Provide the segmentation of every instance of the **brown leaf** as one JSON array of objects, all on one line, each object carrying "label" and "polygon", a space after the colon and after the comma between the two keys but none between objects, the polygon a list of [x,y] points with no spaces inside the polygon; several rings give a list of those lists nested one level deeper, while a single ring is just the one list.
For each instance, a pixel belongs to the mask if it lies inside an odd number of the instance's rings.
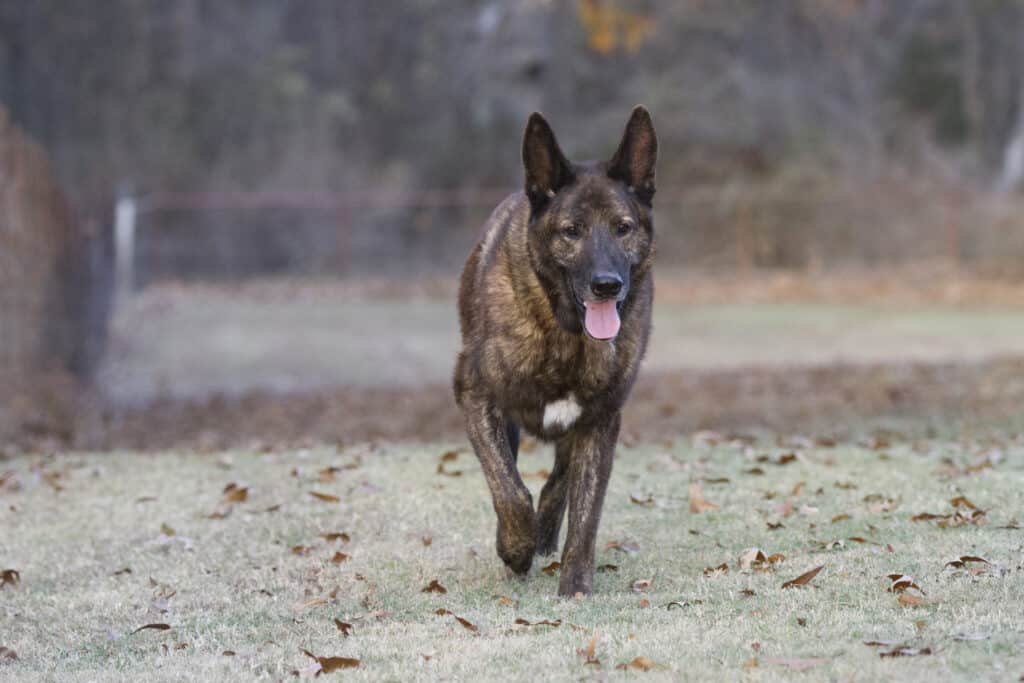
[{"label": "brown leaf", "polygon": [[334,622],[338,630],[342,632],[345,637],[352,635],[353,631],[353,627],[351,623],[344,622],[339,619],[335,618]]},{"label": "brown leaf", "polygon": [[797,460],[798,456],[794,453],[788,453],[780,456],[775,462],[776,465],[786,465],[791,463]]},{"label": "brown leaf", "polygon": [[775,523],[767,522],[766,525],[769,530],[777,530],[785,527],[784,523],[780,522]]},{"label": "brown leaf", "polygon": [[432,545],[432,541],[433,541],[432,537],[428,535],[424,535],[421,539],[422,544],[426,547],[430,547]]},{"label": "brown leaf", "polygon": [[744,473],[749,475],[756,476],[763,476],[765,473],[763,469],[759,467],[754,467],[744,471]]},{"label": "brown leaf", "polygon": [[304,649],[299,649],[302,653],[318,662],[323,673],[330,673],[339,669],[356,668],[361,664],[359,659],[343,657],[322,657],[315,655]]},{"label": "brown leaf", "polygon": [[705,511],[718,509],[719,506],[709,502],[704,499],[700,485],[695,482],[690,484],[689,489],[689,508],[691,513],[699,514]]},{"label": "brown leaf", "polygon": [[445,469],[444,462],[437,464],[436,474],[440,475],[452,477],[459,477],[463,475],[463,472],[460,470],[454,470],[450,471]]},{"label": "brown leaf", "polygon": [[540,570],[547,575],[552,576],[560,570],[561,565],[559,561],[554,561]]},{"label": "brown leaf", "polygon": [[596,568],[596,573],[617,572],[619,568],[617,565],[611,564],[602,564]]},{"label": "brown leaf", "polygon": [[293,546],[290,550],[292,554],[299,556],[304,556],[308,555],[312,548],[308,546],[303,545],[299,545]]},{"label": "brown leaf", "polygon": [[971,510],[978,510],[979,508],[963,495],[961,495],[953,498],[949,501],[950,505],[955,508],[962,507]]},{"label": "brown leaf", "polygon": [[961,556],[946,563],[944,566],[958,568],[965,568],[970,563],[978,563],[991,564],[990,562],[983,558],[976,556]]},{"label": "brown leaf", "polygon": [[511,598],[506,596],[495,596],[499,603],[503,605],[515,605],[515,601]]},{"label": "brown leaf", "polygon": [[518,618],[514,621],[516,625],[531,626],[542,626],[559,627],[562,623],[561,619],[552,621],[550,620],[544,620],[536,622],[530,622],[522,618]]},{"label": "brown leaf", "polygon": [[894,593],[902,593],[909,589],[913,589],[923,593],[925,592],[913,581],[913,578],[908,575],[898,574],[893,573],[887,576],[891,582],[891,586],[886,591]]},{"label": "brown leaf", "polygon": [[643,506],[653,506],[655,502],[652,494],[647,494],[642,496],[635,494],[630,494],[629,498],[632,503]]},{"label": "brown leaf", "polygon": [[901,593],[898,598],[899,604],[909,607],[918,607],[926,605],[927,601],[925,598],[907,593]]},{"label": "brown leaf", "polygon": [[728,564],[724,562],[716,567],[709,567],[705,568],[703,572],[705,576],[710,576],[719,573],[726,573],[730,570]]},{"label": "brown leaf", "polygon": [[117,576],[127,574],[132,574],[132,569],[128,567],[124,567],[112,573],[111,576]]},{"label": "brown leaf", "polygon": [[450,450],[443,453],[440,457],[440,462],[451,462],[456,460],[459,456],[459,451],[455,450]]},{"label": "brown leaf", "polygon": [[0,646],[0,659],[17,660],[18,656],[14,650],[10,648],[4,646]]},{"label": "brown leaf", "polygon": [[597,630],[595,630],[590,640],[585,648],[579,649],[577,650],[577,654],[585,658],[585,664],[590,665],[600,665],[600,661],[596,658],[596,646],[599,635]]},{"label": "brown leaf", "polygon": [[314,491],[310,491],[310,495],[322,501],[327,502],[335,503],[340,502],[340,498],[336,495]]},{"label": "brown leaf", "polygon": [[169,630],[173,627],[165,623],[151,623],[140,627],[132,631],[132,635],[140,632],[144,630],[157,630],[162,631]]},{"label": "brown leaf", "polygon": [[346,561],[350,556],[346,554],[339,551],[334,554],[330,560],[330,562],[335,564],[339,564]]},{"label": "brown leaf", "polygon": [[634,541],[630,540],[617,541],[613,540],[608,542],[605,547],[606,550],[617,550],[625,553],[629,555],[637,555],[640,551],[640,545]]},{"label": "brown leaf", "polygon": [[616,669],[625,670],[631,668],[646,672],[658,667],[659,665],[648,658],[642,656],[638,656],[627,663],[623,663],[616,666]]},{"label": "brown leaf", "polygon": [[932,651],[930,647],[920,648],[916,648],[905,646],[900,646],[888,652],[878,653],[881,658],[909,657],[925,655],[931,655]]},{"label": "brown leaf", "polygon": [[222,656],[235,656],[237,652],[230,650],[225,650],[222,652]]},{"label": "brown leaf", "polygon": [[744,589],[740,591],[740,594],[744,597],[753,597],[757,594],[753,590],[748,588],[749,589]]},{"label": "brown leaf", "polygon": [[347,543],[351,541],[349,534],[342,532],[327,532],[320,535],[328,542],[336,542]]},{"label": "brown leaf", "polygon": [[231,482],[223,489],[223,501],[229,503],[239,503],[247,501],[249,488]]},{"label": "brown leaf", "polygon": [[641,579],[634,581],[631,585],[633,592],[637,593],[644,592],[648,591],[653,583],[653,578],[648,579]]},{"label": "brown leaf", "polygon": [[435,593],[444,594],[448,592],[446,588],[442,585],[441,585],[437,579],[434,579],[426,586],[420,592],[429,593]]},{"label": "brown leaf", "polygon": [[843,513],[833,517],[831,520],[831,523],[836,523],[841,521],[850,519],[850,514]]},{"label": "brown leaf", "polygon": [[466,629],[474,633],[480,632],[477,626],[466,619],[453,614],[452,613],[453,618],[459,623]]},{"label": "brown leaf", "polygon": [[166,536],[174,536],[176,533],[174,529],[168,525],[162,522],[160,529],[162,534]]},{"label": "brown leaf", "polygon": [[11,586],[17,585],[20,581],[20,572],[13,569],[5,569],[0,572],[0,588],[10,585]]},{"label": "brown leaf", "polygon": [[717,485],[730,483],[730,479],[728,477],[724,477],[708,478],[706,477],[701,480],[706,484],[711,485]]},{"label": "brown leaf", "polygon": [[645,597],[640,599],[638,606],[643,609],[649,608],[651,604],[649,599]]},{"label": "brown leaf", "polygon": [[781,585],[783,589],[808,585],[824,567],[824,565],[820,565],[791,580],[787,581]]}]

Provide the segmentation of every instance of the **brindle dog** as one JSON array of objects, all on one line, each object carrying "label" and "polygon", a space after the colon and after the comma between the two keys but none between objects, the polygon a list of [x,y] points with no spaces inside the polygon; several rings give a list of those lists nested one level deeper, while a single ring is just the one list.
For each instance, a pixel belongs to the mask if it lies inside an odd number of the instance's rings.
[{"label": "brindle dog", "polygon": [[[488,219],[482,239],[469,256],[461,278],[459,308],[463,344],[454,373],[455,396],[465,416],[468,433],[491,492],[497,517],[497,553],[514,573],[526,574],[535,554],[547,555],[557,551],[560,526],[568,503],[568,529],[561,562],[560,596],[592,593],[596,535],[620,425],[620,412],[636,377],[650,334],[654,240],[652,211],[657,142],[650,114],[639,106],[632,113],[619,146],[611,161],[572,163],[565,158],[547,121],[537,112],[529,118],[522,146],[526,191],[508,196]],[[555,463],[534,512],[532,496],[520,478],[516,465],[520,427],[542,440],[555,442]]]}]

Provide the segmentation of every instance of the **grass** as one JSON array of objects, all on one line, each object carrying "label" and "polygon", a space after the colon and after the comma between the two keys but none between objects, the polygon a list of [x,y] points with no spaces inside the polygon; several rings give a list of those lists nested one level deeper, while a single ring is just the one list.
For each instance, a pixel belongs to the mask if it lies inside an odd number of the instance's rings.
[{"label": "grass", "polygon": [[[1024,444],[1018,441],[894,440],[891,444],[779,445],[765,435],[757,443],[692,441],[620,449],[599,536],[598,564],[615,564],[619,569],[598,574],[592,599],[557,599],[557,576],[535,570],[528,580],[507,579],[493,548],[493,511],[476,461],[464,452],[437,474],[438,458],[451,444],[391,444],[281,452],[25,455],[1,463],[0,568],[20,571],[20,583],[0,588],[0,644],[17,652],[17,660],[0,660],[0,678],[11,680],[232,680],[310,675],[315,663],[300,652],[359,658],[360,667],[331,675],[363,680],[565,680],[611,678],[711,680],[1016,680],[1024,671],[1022,530],[1005,528],[1024,507]],[[987,511],[986,524],[946,528],[909,519],[920,512],[949,513],[958,494]],[[889,573],[910,574],[926,594],[923,606],[903,607],[887,589]],[[737,558],[752,546],[786,557],[769,571],[741,571]],[[994,564],[974,573],[944,565],[961,554],[982,556]],[[551,466],[548,450],[541,448],[520,457],[526,475]],[[231,481],[249,489],[221,520],[209,514],[228,509],[221,491]],[[688,508],[691,482],[718,508],[694,515]],[[807,587],[784,590],[780,584],[820,564],[825,568]],[[931,649],[931,656],[880,658],[897,645]],[[650,671],[616,669],[639,656],[655,663]],[[515,619],[561,621],[561,626],[517,626]],[[437,609],[449,610],[478,628],[475,634]],[[434,578],[447,588],[447,594],[421,592]],[[167,623],[170,630],[131,632],[149,623]],[[594,638],[596,665],[579,655]],[[350,542],[327,541],[320,533],[349,533]],[[606,547],[612,541],[638,546],[633,554]],[[335,618],[353,625],[348,638],[335,627]],[[340,502],[319,501],[310,491],[337,495]],[[651,579],[649,591],[633,592],[634,581]],[[795,450],[799,458],[780,466],[778,457]],[[865,640],[894,641],[888,648],[867,646]],[[339,551],[351,556],[337,565],[329,560]],[[704,572],[726,562],[728,572]],[[527,479],[535,493],[542,479]]]}]

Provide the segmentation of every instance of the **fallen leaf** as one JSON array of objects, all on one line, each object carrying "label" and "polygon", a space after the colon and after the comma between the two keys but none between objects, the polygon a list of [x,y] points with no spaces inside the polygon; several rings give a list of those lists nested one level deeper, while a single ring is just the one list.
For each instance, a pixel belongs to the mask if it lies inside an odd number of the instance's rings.
[{"label": "fallen leaf", "polygon": [[424,535],[421,539],[422,544],[426,547],[430,547],[432,544],[432,537],[428,535]]},{"label": "fallen leaf", "polygon": [[630,501],[635,504],[643,506],[653,506],[655,502],[652,494],[640,495],[634,494],[630,494]]},{"label": "fallen leaf", "polygon": [[347,543],[351,541],[349,534],[342,532],[327,532],[320,535],[328,542],[336,542]]},{"label": "fallen leaf", "polygon": [[730,483],[730,479],[727,477],[722,477],[710,478],[706,477],[701,480],[706,484],[711,485],[718,485]]},{"label": "fallen leaf", "polygon": [[547,575],[552,576],[560,570],[561,565],[559,561],[554,561],[540,570]]},{"label": "fallen leaf", "polygon": [[174,536],[176,533],[174,529],[168,525],[163,522],[160,527],[161,533],[166,536]]},{"label": "fallen leaf", "polygon": [[495,596],[500,604],[505,605],[515,605],[515,601],[511,598],[506,596]]},{"label": "fallen leaf", "polygon": [[584,657],[586,665],[600,665],[600,661],[596,658],[596,646],[599,635],[597,630],[595,630],[590,640],[585,648],[579,649],[577,650],[577,654]]},{"label": "fallen leaf", "polygon": [[637,542],[630,540],[617,541],[613,540],[608,542],[605,547],[606,550],[617,550],[625,553],[629,555],[637,555],[640,551],[640,547]]},{"label": "fallen leaf", "polygon": [[466,629],[474,633],[480,632],[477,626],[466,619],[462,617],[452,614],[453,618],[459,623]]},{"label": "fallen leaf", "polygon": [[291,553],[298,556],[304,556],[308,555],[311,550],[310,546],[300,545],[293,546],[290,550]]},{"label": "fallen leaf", "polygon": [[911,576],[900,574],[890,574],[886,577],[891,581],[891,585],[886,591],[894,593],[902,593],[909,589],[914,589],[924,594],[924,591],[914,582]]},{"label": "fallen leaf", "polygon": [[617,572],[619,568],[617,565],[611,564],[602,564],[596,568],[596,573]]},{"label": "fallen leaf", "polygon": [[631,585],[633,592],[639,593],[649,590],[653,582],[653,578],[649,579],[641,579],[634,581]]},{"label": "fallen leaf", "polygon": [[335,564],[339,564],[349,559],[349,555],[339,551],[334,554],[330,560],[330,562]]},{"label": "fallen leaf", "polygon": [[669,611],[674,607],[680,608],[684,608],[689,606],[689,602],[673,601],[665,605],[667,611]]},{"label": "fallen leaf", "polygon": [[225,650],[222,652],[222,656],[235,656],[236,654],[234,651],[230,650]]},{"label": "fallen leaf", "polygon": [[455,460],[459,457],[459,451],[455,450],[450,450],[443,453],[440,457],[440,462],[451,462]]},{"label": "fallen leaf", "polygon": [[781,522],[774,523],[770,522],[766,522],[768,530],[777,530],[785,527],[785,525]]},{"label": "fallen leaf", "polygon": [[530,626],[542,626],[559,627],[562,623],[561,619],[552,621],[550,620],[544,620],[536,622],[530,622],[521,618],[517,618],[514,623],[517,625]]},{"label": "fallen leaf", "polygon": [[909,657],[925,655],[931,655],[932,651],[930,647],[916,648],[905,646],[900,646],[888,652],[878,653],[881,658]]},{"label": "fallen leaf", "polygon": [[434,579],[426,586],[420,592],[429,593],[436,593],[443,594],[447,593],[447,589],[442,585],[441,585],[437,579]]},{"label": "fallen leaf", "polygon": [[978,510],[979,508],[972,502],[964,496],[960,495],[953,498],[949,501],[950,505],[955,508],[961,507],[972,510]]},{"label": "fallen leaf", "polygon": [[128,567],[123,568],[118,570],[112,573],[111,576],[117,576],[127,574],[132,574],[132,569]]},{"label": "fallen leaf", "polygon": [[620,664],[616,666],[616,669],[625,670],[631,668],[646,672],[658,667],[658,665],[647,657],[639,656],[629,662]]},{"label": "fallen leaf", "polygon": [[459,477],[463,475],[463,472],[460,470],[446,470],[444,463],[442,462],[437,465],[436,473],[440,475],[452,477]]},{"label": "fallen leaf", "polygon": [[970,563],[983,563],[988,565],[992,564],[983,558],[975,556],[961,556],[944,564],[946,567],[965,568]]},{"label": "fallen leaf", "polygon": [[808,585],[824,567],[824,565],[820,565],[791,580],[785,582],[781,586],[783,589]]},{"label": "fallen leaf", "polygon": [[0,574],[0,588],[10,585],[11,586],[17,585],[20,581],[20,572],[13,569],[4,569]]},{"label": "fallen leaf", "polygon": [[705,568],[703,572],[705,576],[710,576],[719,573],[725,573],[729,571],[728,564],[724,562],[716,567],[709,567]]},{"label": "fallen leaf", "polygon": [[10,648],[4,646],[0,646],[0,659],[17,660],[18,656],[14,650]]},{"label": "fallen leaf", "polygon": [[798,456],[794,453],[788,453],[780,456],[775,462],[776,465],[786,465],[791,463],[797,460]]},{"label": "fallen leaf", "polygon": [[651,604],[649,599],[645,597],[639,601],[638,606],[643,609],[649,608]]},{"label": "fallen leaf", "polygon": [[718,509],[719,506],[709,502],[704,499],[700,485],[695,482],[690,484],[689,489],[689,508],[691,513],[699,514],[705,511]]},{"label": "fallen leaf", "polygon": [[335,618],[334,622],[338,630],[342,632],[345,637],[352,635],[353,631],[353,627],[351,623],[344,622],[339,619]]},{"label": "fallen leaf", "polygon": [[927,600],[925,598],[907,593],[901,593],[898,598],[899,604],[910,607],[919,607],[927,604]]},{"label": "fallen leaf", "polygon": [[753,657],[744,662],[743,667],[745,669],[753,669],[759,667],[759,662],[757,657]]},{"label": "fallen leaf", "polygon": [[749,589],[744,589],[740,591],[740,594],[746,598],[753,597],[757,594],[753,590],[748,588]]},{"label": "fallen leaf", "polygon": [[163,631],[168,630],[172,628],[171,626],[165,623],[151,623],[140,627],[132,631],[132,635],[140,632],[144,630],[156,630]]},{"label": "fallen leaf", "polygon": [[248,497],[248,487],[241,486],[231,481],[223,490],[223,501],[229,503],[238,503],[245,502]]},{"label": "fallen leaf", "polygon": [[314,491],[310,491],[310,495],[322,501],[335,503],[340,502],[340,498],[336,495]]},{"label": "fallen leaf", "polygon": [[304,649],[300,649],[301,652],[319,663],[321,671],[325,673],[330,673],[339,669],[356,668],[361,664],[359,659],[343,657],[322,657],[315,655]]}]

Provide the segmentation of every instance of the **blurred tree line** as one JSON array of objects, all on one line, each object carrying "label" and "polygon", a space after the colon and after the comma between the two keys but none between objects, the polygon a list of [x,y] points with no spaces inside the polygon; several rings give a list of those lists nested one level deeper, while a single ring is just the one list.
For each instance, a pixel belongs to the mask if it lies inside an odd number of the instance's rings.
[{"label": "blurred tree line", "polygon": [[[79,207],[103,206],[119,183],[129,181],[137,190],[328,190],[502,187],[519,184],[518,143],[526,116],[535,108],[547,113],[569,154],[610,154],[631,105],[642,101],[653,110],[663,146],[659,173],[662,196],[683,195],[696,185],[752,191],[767,186],[772,197],[807,197],[811,188],[850,181],[863,197],[903,176],[934,177],[953,187],[1008,187],[1019,184],[1024,167],[1024,4],[1018,0],[564,0],[407,0],[399,2],[316,0],[109,0],[75,4],[62,0],[24,0],[0,4],[0,99],[14,120],[46,147],[62,184]],[[367,256],[401,243],[410,258],[443,258],[435,238],[459,226],[452,254],[461,255],[479,217],[437,210],[385,216],[347,216],[355,233],[362,227]],[[788,255],[735,232],[741,259],[800,266],[814,255]],[[782,213],[777,223],[814,222],[805,213]],[[295,249],[316,253],[315,235]],[[853,231],[866,217],[856,214],[846,222]],[[273,224],[314,219],[277,216]],[[830,236],[833,243],[857,239],[845,233]],[[859,249],[866,260],[879,250]]]}]

